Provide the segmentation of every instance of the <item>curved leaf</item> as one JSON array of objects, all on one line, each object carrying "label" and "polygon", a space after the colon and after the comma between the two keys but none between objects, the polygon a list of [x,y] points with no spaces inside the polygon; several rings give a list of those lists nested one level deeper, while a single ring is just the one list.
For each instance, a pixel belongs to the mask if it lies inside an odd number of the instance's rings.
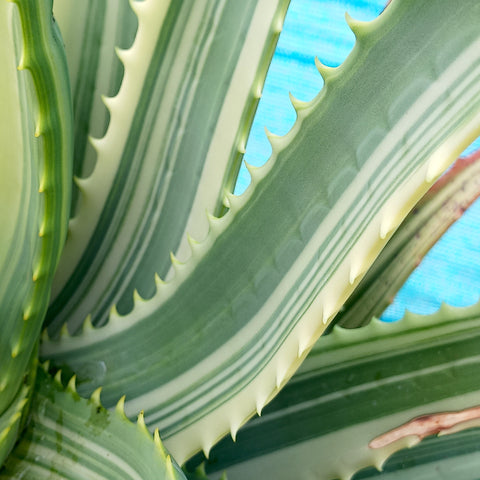
[{"label": "curved leaf", "polygon": [[0,5],[0,61],[2,68],[0,83],[0,182],[0,222],[2,226],[0,238],[0,273],[2,280],[0,295],[0,418],[21,395],[22,383],[30,370],[28,365],[37,346],[43,320],[48,303],[52,279],[66,235],[70,196],[72,140],[70,133],[72,123],[68,76],[62,43],[51,14],[52,1],[20,0],[11,3],[1,0]]},{"label": "curved leaf", "polygon": [[[101,99],[101,95],[112,96],[117,94],[123,75],[123,67],[115,52],[115,47],[126,48],[131,46],[137,27],[137,19],[131,8],[128,0],[107,0],[100,2],[92,0],[78,2],[74,0],[56,0],[54,4],[54,14],[62,32],[69,66],[74,114],[74,175],[78,177],[87,177],[95,166],[96,154],[89,142],[89,136],[99,137],[105,134],[108,123],[108,112]],[[72,204],[72,212],[75,213],[78,197],[78,192],[74,185]]]},{"label": "curved leaf", "polygon": [[480,151],[468,157],[458,159],[453,168],[437,181],[410,213],[395,233],[332,323],[348,328],[354,328],[365,325],[374,317],[379,317],[391,301],[413,270],[417,267],[421,260],[454,222],[459,219],[468,207],[480,194]]},{"label": "curved leaf", "polygon": [[480,38],[477,26],[480,5],[472,0],[459,6],[441,1],[415,2],[408,0],[394,2],[378,19],[365,25],[350,21],[357,36],[357,44],[345,63],[336,70],[318,65],[326,84],[319,96],[298,110],[297,122],[285,138],[272,138],[273,154],[267,166],[253,172],[253,186],[241,197],[229,196],[229,212],[221,219],[211,219],[211,230],[204,243],[193,245],[192,259],[184,265],[175,263],[176,277],[165,285],[157,278],[157,292],[149,302],[137,297],[132,313],[120,318],[115,312],[105,327],[44,344],[42,354],[58,365],[66,365],[79,374],[79,389],[84,395],[103,383],[103,399],[108,407],[126,392],[128,415],[145,408],[147,424],[159,427],[180,463],[200,447],[207,451],[229,429],[233,436],[244,421],[267,402],[290,377],[402,219],[444,169],[480,131]]},{"label": "curved leaf", "polygon": [[58,479],[81,480],[87,479],[136,480],[180,480],[185,478],[180,469],[174,462],[162,444],[157,431],[153,438],[146,428],[141,414],[136,425],[126,419],[121,402],[117,407],[116,412],[109,413],[99,403],[99,391],[88,400],[81,399],[75,391],[75,380],[70,380],[66,392],[58,377],[53,381],[43,369],[39,368],[37,375],[36,391],[33,399],[30,424],[0,472],[0,480],[19,478],[26,480]]},{"label": "curved leaf", "polygon": [[182,1],[160,2],[148,0],[131,3],[139,22],[138,32],[131,50],[116,50],[125,67],[125,76],[118,95],[104,100],[111,117],[106,136],[92,141],[97,153],[97,165],[91,176],[77,181],[81,194],[77,214],[70,224],[70,233],[54,284],[53,297],[47,321],[53,335],[68,320],[70,331],[76,331],[89,314],[94,324],[105,324],[113,304],[124,314],[132,309],[135,289],[144,297],[151,297],[155,291],[154,275],[166,276],[171,266],[170,251],[184,259],[189,249],[185,231],[198,238],[203,238],[209,229],[204,210],[220,210],[225,188],[230,186],[240,164],[248,131],[289,0],[249,0],[245,2],[217,1]]},{"label": "curved leaf", "polygon": [[[235,443],[227,437],[212,449],[205,466],[208,475],[217,478],[213,473],[227,471],[229,479],[261,478],[265,471],[274,479],[349,479],[358,469],[371,465],[380,468],[388,456],[400,449],[417,444],[421,438],[438,432],[449,433],[449,427],[441,428],[441,415],[445,412],[455,412],[480,405],[480,392],[475,372],[479,369],[480,304],[465,308],[442,307],[437,313],[427,316],[408,314],[399,322],[389,324],[374,320],[362,329],[344,329],[336,326],[330,335],[321,337],[298,371],[280,393],[264,410],[261,417],[253,419],[239,431]],[[433,415],[434,425],[427,428],[428,422],[417,422],[419,428],[407,430],[380,445],[375,439],[422,415]],[[459,429],[480,425],[478,406],[472,420],[458,422]],[[431,476],[436,470],[437,464],[432,465],[434,454],[429,446]],[[407,469],[404,478],[422,478]],[[189,466],[204,461],[200,454]],[[444,456],[440,449],[435,458],[440,462]],[[455,455],[462,453],[459,444]],[[426,465],[421,471],[429,471]],[[414,453],[405,455],[415,457]]]}]

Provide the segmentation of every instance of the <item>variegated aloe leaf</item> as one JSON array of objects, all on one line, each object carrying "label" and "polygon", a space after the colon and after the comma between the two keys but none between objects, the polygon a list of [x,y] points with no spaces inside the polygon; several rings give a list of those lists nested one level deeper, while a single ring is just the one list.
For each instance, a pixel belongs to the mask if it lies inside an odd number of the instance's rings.
[{"label": "variegated aloe leaf", "polygon": [[52,379],[43,368],[38,368],[36,389],[32,404],[30,422],[20,441],[9,457],[0,473],[0,479],[47,480],[83,480],[87,479],[98,480],[178,480],[186,478],[164,447],[156,430],[153,437],[147,429],[143,420],[143,414],[140,414],[136,425],[128,420],[123,411],[123,400],[118,404],[115,412],[109,412],[101,405],[98,391],[88,400],[79,397],[75,389],[75,380],[73,376],[65,390],[58,377]]},{"label": "variegated aloe leaf", "polygon": [[[211,472],[226,470],[230,480],[262,477],[268,471],[269,478],[309,480],[349,479],[355,471],[370,465],[381,466],[387,457],[395,451],[418,443],[423,435],[444,434],[480,425],[480,392],[477,377],[480,359],[480,304],[465,308],[443,307],[436,313],[427,317],[408,313],[401,321],[389,324],[374,320],[362,329],[344,329],[336,326],[330,335],[321,337],[296,374],[262,414],[240,429],[235,443],[228,437],[212,449],[205,469],[211,478],[219,478]],[[439,414],[459,412],[466,409],[467,414],[444,420]],[[399,427],[422,415],[433,416],[411,424],[401,432]],[[398,436],[382,437],[386,432],[399,431]],[[409,475],[400,478],[424,478]],[[440,461],[443,456],[439,452],[436,457]],[[192,464],[203,460],[199,456]],[[430,465],[433,472],[437,465]]]},{"label": "variegated aloe leaf", "polygon": [[72,124],[68,76],[62,43],[51,16],[52,1],[20,0],[10,3],[0,0],[0,62],[2,69],[0,81],[0,273],[2,280],[0,294],[0,422],[10,421],[2,416],[8,415],[15,402],[22,396],[21,389],[34,350],[37,346],[42,323],[49,300],[49,292],[54,271],[66,236],[70,196],[72,141],[70,133]]},{"label": "variegated aloe leaf", "polygon": [[332,323],[338,324],[347,328],[353,328],[365,325],[375,316],[380,316],[411,273],[418,265],[421,260],[455,221],[459,219],[466,209],[480,194],[480,151],[467,157],[458,159],[453,168],[438,180],[411,212],[395,233]]},{"label": "variegated aloe leaf", "polygon": [[298,120],[286,137],[272,139],[273,156],[263,169],[254,170],[252,185],[242,197],[229,196],[230,211],[221,219],[211,218],[210,233],[204,242],[192,245],[192,258],[185,264],[175,264],[176,276],[166,284],[157,279],[157,293],[147,302],[137,296],[132,313],[122,317],[114,313],[105,328],[85,330],[79,337],[63,336],[60,340],[43,343],[43,356],[78,373],[80,392],[85,395],[103,383],[102,399],[110,407],[125,392],[128,416],[145,409],[147,425],[159,427],[179,463],[201,447],[206,451],[229,429],[234,436],[245,419],[261,409],[293,373],[402,219],[434,180],[480,131],[480,33],[476,25],[480,15],[480,4],[473,0],[457,5],[440,0],[430,1],[396,0],[377,20],[366,24],[349,21],[358,39],[354,49],[342,67],[332,69],[319,65],[326,86],[312,102],[297,106]]},{"label": "variegated aloe leaf", "polygon": [[[100,137],[105,134],[108,123],[108,112],[101,100],[101,95],[112,96],[117,94],[123,75],[123,66],[115,53],[115,47],[126,48],[131,47],[137,28],[137,20],[128,0],[85,1],[67,0],[56,0],[54,4],[54,14],[62,32],[69,66],[74,113],[74,175],[78,177],[86,177],[92,172],[96,159],[95,152],[89,142],[89,136]],[[74,212],[77,198],[77,191],[75,187],[72,202],[72,212]]]},{"label": "variegated aloe leaf", "polygon": [[130,2],[140,23],[132,49],[117,51],[125,69],[124,80],[117,96],[104,100],[110,112],[110,122],[105,137],[92,141],[97,153],[97,164],[92,176],[77,181],[81,194],[78,211],[70,226],[70,233],[54,284],[53,299],[47,320],[53,334],[68,320],[70,331],[78,330],[88,314],[95,325],[105,323],[113,304],[123,313],[132,310],[134,289],[144,297],[151,297],[155,291],[154,274],[165,276],[171,266],[170,251],[184,259],[189,248],[186,232],[203,239],[209,229],[204,210],[220,211],[225,190],[232,187],[244,150],[247,135],[289,0],[250,0],[242,2],[202,0],[161,2],[148,0]]},{"label": "variegated aloe leaf", "polygon": [[0,468],[16,442],[17,442],[19,434],[22,430],[28,417],[30,402],[33,394],[38,362],[37,358],[38,354],[38,348],[34,348],[30,362],[24,376],[22,384],[17,393],[16,396],[7,409],[0,417]]},{"label": "variegated aloe leaf", "polygon": [[413,479],[430,480],[478,480],[478,466],[480,462],[480,454],[478,447],[480,440],[480,428],[472,428],[467,430],[460,431],[453,434],[428,437],[420,443],[411,448],[398,451],[389,458],[384,465],[381,472],[372,467],[362,470],[353,476],[352,480],[364,480],[368,479],[383,480],[409,480]]}]

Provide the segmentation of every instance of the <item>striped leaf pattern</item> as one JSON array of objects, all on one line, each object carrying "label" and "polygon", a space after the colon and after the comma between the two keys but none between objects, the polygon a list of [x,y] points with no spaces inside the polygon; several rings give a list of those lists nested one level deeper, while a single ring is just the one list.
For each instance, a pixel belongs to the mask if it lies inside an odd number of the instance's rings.
[{"label": "striped leaf pattern", "polygon": [[445,232],[465,211],[480,194],[480,150],[466,158],[460,158],[448,172],[438,180],[410,213],[393,236],[334,320],[331,325],[338,324],[347,328],[354,328],[365,325],[375,316],[379,317],[415,268],[426,254]]},{"label": "striped leaf pattern", "polygon": [[[126,412],[131,416],[144,408],[147,424],[160,428],[179,463],[201,447],[207,453],[219,437],[229,429],[233,437],[242,423],[269,400],[289,378],[413,204],[446,167],[480,131],[480,41],[477,25],[480,6],[474,0],[455,5],[441,1],[394,2],[376,21],[365,24],[349,20],[358,41],[348,60],[336,70],[317,64],[326,84],[322,92],[309,104],[296,104],[298,120],[286,137],[271,137],[273,153],[265,168],[252,171],[252,185],[242,197],[228,196],[228,213],[221,219],[210,218],[210,233],[202,243],[192,243],[192,258],[185,264],[174,263],[175,277],[165,284],[157,277],[155,296],[146,301],[136,295],[133,312],[121,317],[114,311],[106,327],[91,330],[88,321],[82,335],[43,343],[43,356],[78,373],[80,393],[87,394],[103,383],[102,399],[111,407],[124,392],[127,396]],[[139,18],[138,41],[141,37],[143,18]],[[153,8],[148,0],[140,5]]]},{"label": "striped leaf pattern", "polygon": [[51,1],[18,0],[12,3],[0,2],[1,41],[0,56],[2,71],[0,82],[0,139],[0,222],[2,226],[0,240],[0,270],[2,278],[0,293],[0,423],[6,423],[2,415],[17,414],[15,406],[22,402],[25,378],[30,375],[32,356],[37,350],[38,339],[49,300],[49,293],[54,273],[66,236],[70,196],[72,141],[71,132],[72,118],[66,62],[58,30],[52,22]]},{"label": "striped leaf pattern", "polygon": [[[330,335],[321,337],[301,367],[282,391],[263,412],[262,416],[251,421],[240,430],[235,443],[228,438],[221,441],[212,451],[206,465],[207,473],[227,471],[229,479],[261,478],[265,471],[275,479],[349,479],[359,469],[371,465],[381,468],[387,457],[397,450],[414,445],[421,439],[416,435],[402,436],[380,448],[369,446],[375,438],[400,426],[419,416],[458,411],[480,405],[480,393],[475,373],[479,367],[480,304],[465,308],[455,308],[444,305],[435,315],[423,316],[407,313],[401,321],[390,325],[376,320],[362,329],[344,329],[336,326]],[[459,438],[433,440],[418,452],[404,452],[393,459],[390,471],[401,468],[398,458],[416,458],[425,478],[438,478],[437,462],[442,462],[444,447],[435,452],[435,444],[453,445],[454,449],[444,458],[446,472],[449,464],[459,466],[453,457],[464,453],[469,458],[466,478],[475,479],[473,464],[479,453],[472,452],[472,442],[480,434],[478,430],[462,433]],[[404,473],[396,472],[395,476],[374,474],[372,468],[353,478],[423,478],[407,468]],[[476,420],[458,424],[459,430],[480,426],[478,412]],[[428,451],[430,460],[421,456]],[[199,456],[190,465],[203,460]],[[452,472],[450,478],[460,478]],[[466,449],[461,448],[464,440]]]},{"label": "striped leaf pattern", "polygon": [[170,252],[175,252],[180,260],[186,257],[189,247],[185,231],[202,240],[209,229],[205,211],[220,212],[226,188],[231,188],[242,159],[247,135],[260,94],[264,78],[286,11],[288,0],[251,0],[244,2],[202,0],[194,3],[187,1],[155,2],[156,1],[131,2],[139,23],[138,33],[131,49],[117,51],[126,71],[117,96],[103,99],[110,113],[110,122],[105,136],[92,141],[98,156],[96,167],[91,177],[76,180],[81,193],[78,210],[70,224],[70,234],[57,275],[47,322],[53,335],[68,319],[70,331],[77,331],[88,315],[94,325],[105,323],[113,305],[124,314],[132,309],[134,292],[149,298],[155,293],[155,274],[165,277],[171,268]]},{"label": "striped leaf pattern", "polygon": [[[74,114],[74,175],[81,178],[90,175],[96,162],[95,152],[89,141],[89,136],[99,137],[105,134],[109,121],[108,112],[102,101],[102,94],[110,97],[117,94],[123,75],[123,66],[115,53],[115,47],[123,49],[131,46],[137,29],[137,19],[127,0],[109,0],[100,2],[92,0],[79,2],[74,0],[56,0],[54,4],[54,13],[63,35],[69,68]],[[74,186],[72,202],[72,215],[74,215],[78,198],[78,191]]]},{"label": "striped leaf pattern", "polygon": [[157,430],[153,436],[146,428],[141,414],[136,424],[131,423],[125,416],[120,402],[115,412],[107,412],[100,403],[98,392],[88,400],[80,398],[75,390],[75,378],[71,379],[65,390],[58,375],[53,380],[43,368],[38,368],[36,389],[31,412],[31,420],[25,433],[0,472],[0,479],[4,480],[16,478],[27,480],[86,480],[180,480],[186,478],[163,446]]}]

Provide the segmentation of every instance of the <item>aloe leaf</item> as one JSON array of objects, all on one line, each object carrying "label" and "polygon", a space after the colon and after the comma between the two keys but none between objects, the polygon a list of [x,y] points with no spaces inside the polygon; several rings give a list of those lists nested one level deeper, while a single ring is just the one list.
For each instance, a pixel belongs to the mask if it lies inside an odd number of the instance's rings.
[{"label": "aloe leaf", "polygon": [[420,261],[454,222],[458,220],[471,203],[480,195],[480,151],[467,157],[458,159],[453,168],[437,181],[410,213],[395,233],[332,323],[348,328],[353,328],[365,325],[374,317],[379,317]]},{"label": "aloe leaf", "polygon": [[163,446],[157,430],[153,437],[145,426],[141,413],[136,424],[132,423],[125,417],[121,401],[114,412],[107,412],[100,403],[98,390],[89,400],[79,398],[75,388],[75,378],[71,379],[65,391],[58,374],[55,380],[50,377],[44,368],[39,368],[31,412],[31,420],[21,439],[9,457],[0,473],[0,480],[19,478],[26,480],[59,479],[79,480],[88,479],[176,480],[186,479],[180,469]]},{"label": "aloe leaf", "polygon": [[[235,443],[227,437],[214,447],[206,464],[206,473],[227,471],[229,479],[262,478],[263,471],[277,479],[348,479],[356,471],[368,465],[381,466],[387,457],[397,450],[416,444],[420,439],[417,435],[404,433],[397,439],[380,448],[371,446],[376,438],[422,415],[459,411],[480,405],[480,393],[475,373],[479,366],[479,346],[480,304],[465,308],[443,307],[434,315],[424,316],[409,313],[399,322],[389,324],[374,320],[362,329],[344,329],[337,326],[329,336],[321,337],[298,371],[282,391],[264,410],[261,416],[250,421],[238,432]],[[460,429],[480,425],[477,411],[475,420],[457,423]],[[190,465],[205,460],[198,456]],[[422,433],[433,434],[424,427]],[[442,433],[448,433],[448,427]]]},{"label": "aloe leaf", "polygon": [[[137,28],[137,20],[131,8],[128,0],[109,0],[100,2],[92,0],[79,2],[74,0],[56,0],[54,4],[54,14],[63,34],[69,68],[74,112],[74,175],[78,177],[86,177],[92,172],[96,159],[95,151],[89,143],[89,136],[99,137],[105,134],[109,119],[108,112],[101,99],[101,95],[112,96],[117,94],[123,75],[123,66],[115,53],[115,47],[126,48],[131,47]],[[74,187],[71,212],[75,212],[77,197],[77,191]]]},{"label": "aloe leaf", "polygon": [[385,480],[409,480],[413,478],[424,480],[454,479],[459,480],[476,480],[478,476],[478,467],[480,460],[480,454],[477,449],[480,439],[480,428],[473,428],[449,435],[429,437],[414,447],[397,452],[384,464],[381,472],[371,467],[360,471],[352,477],[352,480],[364,480],[368,479]]},{"label": "aloe leaf", "polygon": [[0,418],[19,396],[32,354],[37,346],[43,320],[48,303],[53,274],[66,236],[70,196],[72,143],[70,134],[72,122],[67,69],[62,43],[51,15],[51,1],[19,0],[11,3],[1,0],[0,5],[0,61],[2,68],[0,87],[0,221],[2,228],[0,238],[0,270],[2,281],[0,292]]},{"label": "aloe leaf", "polygon": [[11,450],[18,439],[19,433],[25,425],[28,413],[35,382],[38,360],[37,362],[38,348],[35,348],[32,354],[30,363],[24,376],[22,384],[18,391],[16,396],[7,409],[0,417],[0,469]]},{"label": "aloe leaf", "polygon": [[70,332],[77,330],[89,314],[94,324],[104,324],[113,305],[124,314],[132,309],[135,289],[144,297],[151,297],[155,291],[154,274],[165,276],[171,267],[170,252],[175,252],[181,260],[189,250],[186,230],[194,237],[203,238],[209,229],[204,210],[221,211],[225,190],[232,185],[240,164],[248,131],[289,0],[250,0],[246,2],[212,1],[155,2],[148,1],[130,3],[138,18],[138,33],[131,49],[116,50],[125,68],[124,80],[117,96],[104,100],[111,117],[106,136],[92,141],[97,153],[97,166],[90,177],[76,180],[81,192],[77,214],[70,224],[70,233],[56,278],[47,323],[54,334],[68,320]]},{"label": "aloe leaf", "polygon": [[175,264],[176,276],[165,284],[157,278],[157,293],[147,302],[137,296],[132,313],[122,316],[112,313],[109,324],[99,329],[87,329],[79,336],[44,342],[42,352],[58,366],[67,366],[79,375],[79,390],[83,395],[104,384],[103,401],[109,407],[126,392],[128,416],[144,408],[148,425],[158,427],[179,463],[201,447],[207,454],[213,444],[229,429],[234,437],[243,422],[275,395],[293,373],[406,214],[439,175],[480,132],[480,40],[477,25],[480,5],[474,0],[457,5],[441,2],[395,1],[377,20],[366,24],[350,21],[358,40],[346,63],[335,70],[319,65],[326,86],[312,102],[298,107],[297,122],[285,138],[272,138],[273,154],[265,168],[253,171],[253,184],[242,197],[229,196],[229,212],[220,219],[211,218],[210,233],[203,243],[193,245],[192,258],[185,264]]}]

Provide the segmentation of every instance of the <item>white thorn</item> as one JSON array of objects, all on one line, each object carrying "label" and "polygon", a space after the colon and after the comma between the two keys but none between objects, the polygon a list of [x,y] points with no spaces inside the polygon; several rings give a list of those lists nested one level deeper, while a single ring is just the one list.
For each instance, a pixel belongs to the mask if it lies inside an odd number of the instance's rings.
[{"label": "white thorn", "polygon": [[294,97],[292,93],[290,91],[289,93],[289,97],[292,104],[292,105],[297,112],[304,109],[308,106],[308,102],[305,102],[301,101]]},{"label": "white thorn", "polygon": [[316,67],[323,79],[325,83],[326,84],[330,78],[334,75],[335,68],[329,67],[325,65],[320,61],[318,57],[315,57],[315,63]]},{"label": "white thorn", "polygon": [[350,29],[351,29],[357,39],[363,33],[368,22],[365,22],[357,20],[351,17],[349,13],[345,11],[345,19]]},{"label": "white thorn", "polygon": [[327,324],[329,320],[333,313],[333,310],[329,304],[325,303],[323,306],[322,315],[322,320],[324,324]]},{"label": "white thorn", "polygon": [[360,276],[361,272],[360,266],[358,264],[354,263],[351,264],[349,275],[349,281],[350,285],[353,285],[358,277]]}]

